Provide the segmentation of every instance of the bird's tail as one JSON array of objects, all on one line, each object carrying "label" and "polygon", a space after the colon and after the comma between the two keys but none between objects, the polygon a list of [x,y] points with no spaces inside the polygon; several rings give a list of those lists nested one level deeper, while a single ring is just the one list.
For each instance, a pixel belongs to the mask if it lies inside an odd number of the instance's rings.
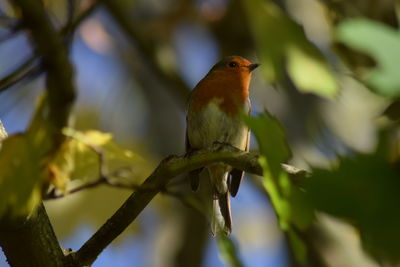
[{"label": "bird's tail", "polygon": [[230,234],[232,229],[232,223],[231,214],[230,201],[229,192],[221,193],[218,192],[217,188],[214,187],[213,198],[213,207],[211,223],[212,233],[215,237],[220,231],[226,234]]},{"label": "bird's tail", "polygon": [[221,232],[227,234],[231,234],[232,225],[229,190],[228,189],[228,176],[229,174],[225,165],[221,164],[215,164],[208,167],[210,175],[213,193],[213,204],[211,220],[211,225],[212,233],[214,236]]}]

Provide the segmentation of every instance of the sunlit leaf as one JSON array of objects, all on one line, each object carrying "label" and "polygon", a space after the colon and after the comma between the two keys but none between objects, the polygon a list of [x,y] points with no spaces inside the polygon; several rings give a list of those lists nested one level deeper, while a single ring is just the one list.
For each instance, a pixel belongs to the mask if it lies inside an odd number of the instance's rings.
[{"label": "sunlit leaf", "polygon": [[285,14],[279,7],[270,1],[257,0],[243,1],[247,9],[251,27],[261,60],[263,66],[262,71],[269,82],[279,82],[284,76],[286,70],[298,89],[303,92],[318,94],[323,97],[332,98],[337,95],[338,89],[338,85],[326,60],[319,50],[308,40],[302,28]]},{"label": "sunlit leaf", "polygon": [[304,92],[315,93],[327,98],[331,98],[337,95],[338,87],[337,83],[326,63],[325,59],[316,48],[306,45],[304,47],[293,45],[289,45],[287,51],[287,69],[294,82],[300,90]]},{"label": "sunlit leaf", "polygon": [[64,134],[71,137],[84,144],[90,146],[100,146],[104,145],[110,141],[111,141],[112,137],[113,136],[109,133],[104,133],[97,131],[93,130],[89,130],[84,132],[77,131],[71,128],[64,128],[63,131]]},{"label": "sunlit leaf", "polygon": [[342,218],[351,223],[360,230],[364,248],[379,258],[390,259],[394,261],[399,261],[400,257],[399,253],[400,247],[398,240],[400,240],[400,214],[398,211],[398,206],[400,202],[400,194],[397,192],[400,187],[400,167],[390,162],[385,141],[384,143],[382,138],[378,150],[372,154],[356,154],[348,158],[342,158],[338,167],[333,170],[314,169],[311,178],[305,180],[305,188],[310,199],[315,205],[318,210],[325,212],[337,217]]},{"label": "sunlit leaf", "polygon": [[100,160],[98,153],[94,149],[94,147],[82,142],[87,141],[84,133],[70,129],[62,131],[69,137],[64,143],[52,162],[52,166],[58,170],[58,172],[50,172],[50,182],[58,189],[63,191],[66,184],[58,183],[57,185],[57,181],[63,181],[67,184],[70,180],[79,179],[83,181],[91,181],[99,178]]},{"label": "sunlit leaf", "polygon": [[[260,150],[260,164],[263,168],[264,177],[263,184],[267,193],[278,216],[280,228],[296,236],[296,232],[292,230],[293,225],[299,229],[304,229],[308,227],[314,217],[313,209],[309,201],[305,196],[303,191],[294,185],[286,172],[282,169],[281,164],[288,160],[290,156],[290,150],[286,142],[286,138],[283,129],[277,120],[269,114],[265,113],[256,117],[244,117],[245,121],[256,137]],[[295,248],[304,249],[305,245],[298,245],[301,241],[300,237],[293,237]],[[298,261],[304,263],[305,259],[303,251],[299,251],[294,254],[299,255]]]},{"label": "sunlit leaf", "polygon": [[67,185],[70,180],[68,174],[68,173],[61,169],[56,165],[52,163],[51,163],[48,168],[49,172],[48,178],[49,182],[50,183],[56,187],[58,189],[64,192],[66,192]]},{"label": "sunlit leaf", "polygon": [[21,216],[30,213],[41,200],[41,184],[42,184],[39,155],[37,149],[32,145],[32,141],[28,135],[24,134],[20,134],[8,138],[3,141],[0,153],[0,217],[6,213],[9,216]]},{"label": "sunlit leaf", "polygon": [[250,128],[252,132],[255,136],[258,142],[261,153],[264,155],[272,175],[277,180],[281,172],[283,172],[280,165],[289,159],[291,155],[290,149],[287,144],[285,134],[283,129],[279,122],[275,118],[265,112],[257,117],[249,117],[245,116],[244,119],[246,123]]},{"label": "sunlit leaf", "polygon": [[234,241],[229,237],[224,234],[220,234],[218,235],[217,236],[217,242],[219,250],[219,254],[222,259],[226,264],[227,266],[234,267],[240,267],[244,266],[241,261],[239,257],[239,252]]},{"label": "sunlit leaf", "polygon": [[110,178],[122,177],[127,184],[134,182],[139,182],[147,173],[149,169],[149,164],[144,161],[141,157],[134,153],[121,147],[112,140],[112,135],[93,130],[81,132],[70,128],[64,128],[63,133],[69,137],[64,144],[50,166],[50,181],[57,189],[64,190],[69,180],[75,179],[79,179],[87,182],[99,179],[100,174],[105,175]]},{"label": "sunlit leaf", "polygon": [[381,23],[365,19],[352,19],[344,22],[339,25],[336,32],[337,39],[341,42],[352,48],[365,53],[373,58],[377,62],[377,66],[368,73],[365,78],[365,83],[377,93],[384,96],[391,97],[400,96],[400,75],[398,75],[398,64],[400,61],[400,32]]},{"label": "sunlit leaf", "polygon": [[48,161],[50,148],[53,140],[50,137],[55,129],[50,125],[46,119],[46,98],[42,97],[38,103],[38,106],[27,131],[25,133],[12,136],[7,138],[2,142],[2,146],[0,152],[0,217],[6,214],[10,217],[22,216],[29,215],[41,201],[42,191],[42,187],[45,175],[44,167]]}]

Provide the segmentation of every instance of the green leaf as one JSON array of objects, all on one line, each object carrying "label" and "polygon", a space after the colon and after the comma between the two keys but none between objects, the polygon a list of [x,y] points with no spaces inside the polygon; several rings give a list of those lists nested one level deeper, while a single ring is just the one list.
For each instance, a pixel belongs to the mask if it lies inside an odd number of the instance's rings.
[{"label": "green leaf", "polygon": [[377,62],[377,66],[366,75],[364,82],[373,90],[377,93],[384,96],[391,97],[400,96],[400,75],[398,75],[398,65],[400,61],[400,32],[381,23],[365,19],[352,19],[342,23],[337,27],[336,34],[337,40],[352,48],[365,53],[373,58]]},{"label": "green leaf", "polygon": [[[79,179],[88,182],[99,179],[101,169],[105,175],[111,179],[116,178],[114,174],[122,171],[124,175],[124,180],[127,184],[135,182],[139,182],[146,176],[149,171],[149,163],[145,161],[138,155],[128,150],[124,149],[114,142],[111,134],[92,130],[82,132],[69,128],[64,128],[63,133],[69,137],[63,145],[50,166],[51,175],[50,180],[53,185],[61,191],[65,191],[67,183],[73,179]],[[119,182],[123,181],[119,178]]]},{"label": "green leaf", "polygon": [[30,213],[41,200],[41,186],[43,176],[40,167],[40,158],[37,148],[32,144],[32,140],[28,134],[20,134],[8,138],[3,141],[0,153],[0,218],[5,214],[11,217],[22,216]]},{"label": "green leaf", "polygon": [[293,251],[298,262],[305,266],[307,261],[307,248],[304,242],[303,241],[295,231],[291,230],[288,231],[288,236],[290,244],[293,249]]},{"label": "green leaf", "polygon": [[235,243],[234,243],[232,239],[224,234],[220,234],[218,235],[217,236],[217,243],[219,250],[219,254],[222,259],[227,265],[227,266],[236,267],[240,267],[244,266],[239,258],[239,253]]},{"label": "green leaf", "polygon": [[398,212],[400,200],[399,190],[400,186],[400,171],[398,165],[390,162],[385,142],[381,139],[378,149],[374,154],[357,154],[348,158],[342,158],[338,167],[333,170],[314,169],[311,178],[305,180],[305,187],[308,196],[317,209],[343,219],[353,224],[360,232],[364,248],[377,258],[395,261],[400,261],[400,242],[400,213]]},{"label": "green leaf", "polygon": [[305,46],[295,45],[289,45],[287,49],[287,69],[290,76],[301,91],[307,93],[316,93],[323,97],[331,99],[337,95],[338,89],[338,85],[329,68],[324,58],[317,49],[310,44],[304,45]]},{"label": "green leaf", "polygon": [[277,180],[279,176],[282,171],[281,167],[281,163],[287,161],[291,155],[291,153],[286,141],[285,133],[282,127],[275,117],[273,117],[267,113],[263,113],[256,117],[252,117],[244,116],[243,118],[245,122],[250,128],[252,132],[255,136],[258,142],[261,153],[265,156],[266,164],[268,164],[272,176]]},{"label": "green leaf", "polygon": [[243,1],[246,8],[250,24],[263,66],[262,70],[267,80],[273,83],[282,79],[286,69],[294,83],[301,92],[310,93],[314,93],[327,98],[332,98],[336,96],[339,88],[335,78],[332,73],[331,69],[321,52],[308,40],[301,26],[300,26],[279,9],[272,1],[256,0],[251,1]]},{"label": "green leaf", "polygon": [[52,141],[49,137],[53,129],[46,119],[46,97],[40,99],[38,106],[28,129],[25,133],[12,136],[3,140],[0,152],[0,217],[5,216],[11,217],[24,216],[30,214],[41,201],[42,191],[42,186],[45,179],[45,167],[48,161],[48,156]]},{"label": "green leaf", "polygon": [[293,229],[294,226],[301,230],[307,228],[314,217],[314,211],[309,201],[302,190],[293,185],[287,173],[282,169],[281,164],[288,160],[291,154],[286,139],[283,129],[277,120],[267,113],[254,117],[243,117],[245,121],[255,136],[259,145],[261,155],[259,161],[263,169],[264,176],[263,185],[270,198],[272,204],[278,217],[280,229],[289,232],[294,242],[294,250],[300,249],[295,253],[298,261],[305,264],[305,258],[304,254],[305,244],[298,244],[303,242]]}]

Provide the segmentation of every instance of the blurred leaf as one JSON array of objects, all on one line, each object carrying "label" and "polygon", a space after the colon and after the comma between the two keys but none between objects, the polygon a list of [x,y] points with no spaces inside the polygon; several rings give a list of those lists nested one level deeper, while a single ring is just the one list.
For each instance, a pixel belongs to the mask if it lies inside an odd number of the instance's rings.
[{"label": "blurred leaf", "polygon": [[56,188],[64,192],[65,194],[67,185],[70,180],[68,174],[68,173],[61,169],[56,165],[54,163],[50,163],[48,170],[49,169],[48,181]]},{"label": "blurred leaf", "polygon": [[[64,192],[68,183],[74,179],[79,179],[87,182],[99,179],[100,174],[99,155],[89,146],[81,142],[86,140],[84,134],[70,129],[64,130],[64,134],[70,137],[64,143],[49,166],[49,182],[58,189]],[[75,134],[73,138],[66,133]],[[76,137],[80,139],[75,139]]]},{"label": "blurred leaf", "polygon": [[100,146],[104,145],[110,141],[111,141],[112,137],[113,136],[109,133],[103,133],[98,131],[92,130],[91,130],[84,132],[77,131],[71,128],[64,128],[63,132],[64,134],[73,138],[85,145],[88,146]]},{"label": "blurred leaf", "polygon": [[[269,114],[265,113],[255,117],[244,117],[245,121],[255,136],[258,142],[261,156],[259,160],[264,172],[264,186],[270,198],[275,211],[278,216],[280,228],[292,234],[290,235],[297,235],[292,229],[293,225],[300,229],[305,229],[311,222],[314,217],[313,208],[301,189],[295,186],[289,178],[288,174],[282,169],[281,164],[289,159],[290,152],[283,129],[277,120]],[[293,249],[305,248],[305,245],[301,246],[298,243],[303,241],[297,236]],[[304,263],[305,257],[298,257],[298,261]],[[303,255],[303,251],[297,251],[295,255]]]},{"label": "blurred leaf", "polygon": [[279,122],[273,117],[269,113],[264,113],[256,117],[252,117],[244,116],[243,118],[246,123],[250,128],[252,132],[255,136],[258,142],[261,153],[264,155],[272,175],[274,179],[278,179],[279,175],[283,172],[281,167],[281,163],[285,162],[290,158],[291,154],[290,150],[287,144],[285,134],[283,129]]},{"label": "blurred leaf", "polygon": [[63,133],[69,137],[62,147],[50,166],[50,182],[58,189],[64,191],[66,184],[71,179],[79,179],[87,182],[99,179],[100,175],[100,168],[104,173],[101,174],[114,178],[112,174],[118,173],[117,177],[122,175],[127,183],[131,183],[145,177],[149,168],[149,164],[144,161],[141,157],[127,150],[122,148],[113,141],[111,134],[92,130],[82,132],[69,128],[64,128]]},{"label": "blurred leaf", "polygon": [[305,244],[300,238],[293,230],[289,230],[288,232],[288,236],[290,244],[293,249],[294,254],[295,252],[295,257],[298,261],[304,265],[306,265],[305,264],[307,260],[307,248]]},{"label": "blurred leaf", "polygon": [[288,60],[287,65],[287,69],[292,79],[299,89],[303,92],[315,93],[327,98],[332,98],[337,95],[338,87],[335,79],[332,75],[331,70],[329,69],[325,60],[318,50],[309,44],[302,47],[292,45],[288,47],[287,56]]},{"label": "blurred leaf", "polygon": [[235,243],[231,240],[232,239],[224,234],[220,234],[218,235],[217,236],[217,242],[219,250],[219,254],[220,256],[227,265],[227,266],[236,267],[240,267],[244,266],[240,259],[239,258],[239,253]]},{"label": "blurred leaf", "polygon": [[24,134],[20,134],[8,138],[3,141],[0,153],[0,217],[6,214],[12,217],[25,215],[30,213],[41,200],[41,185],[42,179],[40,179],[41,175],[39,154],[32,142],[31,136]]},{"label": "blurred leaf", "polygon": [[248,11],[248,17],[250,21],[253,33],[264,68],[262,69],[268,81],[273,82],[281,80],[284,76],[285,61],[287,64],[287,70],[290,77],[300,91],[305,92],[314,93],[327,98],[332,98],[337,95],[338,87],[335,77],[333,76],[330,68],[325,59],[318,49],[308,40],[302,28],[284,13],[272,1],[255,0],[251,1],[243,1]]},{"label": "blurred leaf", "polygon": [[319,210],[344,219],[353,224],[360,231],[364,247],[373,255],[381,259],[388,259],[394,261],[400,261],[400,242],[400,214],[398,211],[400,200],[399,187],[400,189],[400,171],[399,167],[389,162],[386,144],[381,137],[381,139],[378,149],[374,154],[356,154],[350,158],[342,158],[338,167],[332,171],[320,169],[314,169],[312,177],[305,181],[305,188],[310,199]]},{"label": "blurred leaf", "polygon": [[400,33],[392,28],[380,23],[365,19],[352,19],[342,23],[337,27],[336,36],[339,41],[354,49],[358,50],[367,54],[376,60],[378,66],[371,70],[365,78],[365,83],[377,93],[384,96],[391,97],[400,96],[400,75],[398,75],[398,64],[400,61]]},{"label": "blurred leaf", "polygon": [[28,129],[25,133],[12,136],[3,140],[0,152],[0,217],[6,214],[11,217],[24,216],[32,212],[41,201],[42,187],[45,175],[42,168],[47,164],[52,141],[50,137],[54,129],[46,119],[46,96],[39,99],[37,108]]}]

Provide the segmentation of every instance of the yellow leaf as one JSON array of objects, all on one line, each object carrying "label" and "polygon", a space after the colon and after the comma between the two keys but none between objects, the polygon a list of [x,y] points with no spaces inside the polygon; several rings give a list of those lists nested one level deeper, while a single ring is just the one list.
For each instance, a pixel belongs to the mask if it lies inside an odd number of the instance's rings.
[{"label": "yellow leaf", "polygon": [[69,172],[65,172],[65,171],[54,164],[50,164],[49,167],[49,174],[48,179],[49,177],[49,182],[56,188],[59,190],[63,191],[63,193],[65,193],[67,184],[70,181],[69,176]]},{"label": "yellow leaf", "polygon": [[32,141],[28,134],[20,134],[8,138],[3,141],[0,153],[0,217],[6,213],[12,216],[21,216],[30,213],[35,206],[40,202],[41,188],[43,177],[40,167],[39,151],[32,145]]},{"label": "yellow leaf", "polygon": [[112,140],[112,134],[108,133],[103,133],[99,131],[93,130],[91,130],[83,132],[76,131],[70,128],[65,128],[64,127],[63,132],[66,136],[74,137],[73,138],[83,143],[84,144],[92,146],[100,146],[104,145]]}]

